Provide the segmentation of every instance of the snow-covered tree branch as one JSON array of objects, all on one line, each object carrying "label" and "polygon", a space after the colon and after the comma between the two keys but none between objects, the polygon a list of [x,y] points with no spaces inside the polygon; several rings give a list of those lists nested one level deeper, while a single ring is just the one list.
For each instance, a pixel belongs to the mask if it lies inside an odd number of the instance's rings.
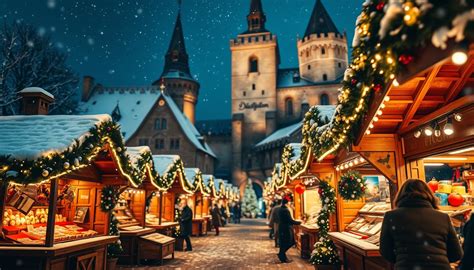
[{"label": "snow-covered tree branch", "polygon": [[50,113],[59,114],[69,114],[74,112],[77,106],[76,105],[75,91],[79,80],[77,75],[66,64],[67,55],[56,47],[49,36],[40,35],[37,30],[33,27],[24,23],[14,23],[10,24],[5,22],[0,30],[0,115],[13,115],[19,113],[19,99],[18,92],[26,87],[40,87],[55,95],[55,102],[50,108]]}]

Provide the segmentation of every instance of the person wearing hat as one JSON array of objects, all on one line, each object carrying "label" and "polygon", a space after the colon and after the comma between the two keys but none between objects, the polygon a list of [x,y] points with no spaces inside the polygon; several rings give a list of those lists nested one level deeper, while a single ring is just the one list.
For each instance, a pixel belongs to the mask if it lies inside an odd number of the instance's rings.
[{"label": "person wearing hat", "polygon": [[292,226],[295,225],[299,225],[302,223],[299,221],[297,221],[292,218],[289,210],[287,204],[291,199],[287,196],[285,196],[282,201],[282,203],[279,212],[279,224],[278,229],[279,243],[280,249],[278,255],[279,260],[284,263],[290,262],[286,255],[286,251],[290,248],[295,244],[294,236]]}]

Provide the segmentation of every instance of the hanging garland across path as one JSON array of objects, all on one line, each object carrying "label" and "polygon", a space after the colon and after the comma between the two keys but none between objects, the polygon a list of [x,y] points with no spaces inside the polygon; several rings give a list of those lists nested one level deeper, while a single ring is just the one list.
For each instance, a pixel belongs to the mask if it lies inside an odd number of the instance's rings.
[{"label": "hanging garland across path", "polygon": [[315,243],[314,248],[311,255],[310,262],[316,265],[338,265],[340,262],[338,255],[337,249],[335,245],[328,235],[329,229],[329,225],[330,215],[336,212],[336,197],[334,188],[326,181],[320,180],[318,192],[322,203],[322,207],[319,213],[317,220],[317,224],[319,228],[319,240]]},{"label": "hanging garland across path", "polygon": [[357,200],[361,199],[364,195],[366,188],[366,184],[359,172],[355,171],[348,171],[342,175],[340,181],[338,185],[338,189],[339,193],[344,200]]}]

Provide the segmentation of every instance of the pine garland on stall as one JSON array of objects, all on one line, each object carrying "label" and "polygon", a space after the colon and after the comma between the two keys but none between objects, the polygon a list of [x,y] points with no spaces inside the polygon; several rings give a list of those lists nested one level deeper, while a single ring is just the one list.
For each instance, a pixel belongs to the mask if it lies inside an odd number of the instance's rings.
[{"label": "pine garland on stall", "polygon": [[[119,187],[115,186],[106,186],[102,188],[101,197],[101,210],[109,214],[110,221],[109,228],[109,235],[119,236],[120,234],[118,227],[118,221],[113,212],[113,210],[119,199]],[[123,248],[119,239],[116,243],[109,244],[107,247],[108,256],[112,257],[116,257],[123,252]]]},{"label": "pine garland on stall", "polygon": [[359,172],[355,171],[347,171],[346,173],[342,174],[341,179],[338,185],[338,189],[339,193],[343,199],[348,200],[356,200],[360,199],[364,196],[366,188],[366,184]]},{"label": "pine garland on stall", "polygon": [[340,262],[338,255],[337,250],[332,240],[330,240],[328,235],[329,229],[329,225],[330,215],[336,212],[336,197],[334,188],[326,181],[320,180],[318,192],[322,203],[322,207],[319,213],[317,220],[317,224],[319,228],[319,240],[315,243],[313,251],[311,255],[310,262],[316,265],[338,265]]},{"label": "pine garland on stall", "polygon": [[244,216],[249,217],[256,217],[258,214],[258,206],[257,197],[254,189],[253,188],[251,180],[249,180],[245,188],[244,193],[244,197],[243,197],[241,209]]}]

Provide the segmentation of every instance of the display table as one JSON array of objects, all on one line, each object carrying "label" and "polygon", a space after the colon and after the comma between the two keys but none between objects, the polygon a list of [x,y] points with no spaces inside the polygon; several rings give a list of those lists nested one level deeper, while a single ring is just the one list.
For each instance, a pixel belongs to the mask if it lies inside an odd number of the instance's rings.
[{"label": "display table", "polygon": [[318,229],[316,225],[300,224],[302,225],[294,226],[295,230],[295,235],[296,245],[299,251],[300,251],[301,257],[306,259],[310,258],[310,256],[315,244],[319,238]]},{"label": "display table", "polygon": [[[56,244],[51,247],[37,246],[39,247],[29,247],[18,245],[0,246],[0,269],[47,269],[50,270],[70,269],[105,269],[107,257],[107,245],[116,242],[119,236],[100,236],[91,238],[61,243]],[[20,260],[23,263],[22,268],[19,268],[15,263]],[[93,264],[88,268],[83,266]]]},{"label": "display table", "polygon": [[160,224],[155,224],[147,223],[146,226],[147,227],[155,229],[157,233],[163,234],[169,236],[173,235],[172,234],[173,229],[174,229],[179,226],[179,223],[177,222],[163,222],[159,225]]},{"label": "display table", "polygon": [[138,261],[147,259],[156,260],[160,260],[162,266],[164,258],[171,255],[174,260],[174,253],[175,239],[158,233],[152,233],[138,238]]},{"label": "display table", "polygon": [[196,218],[192,220],[192,235],[195,236],[202,236],[207,234],[207,221],[203,218]]},{"label": "display table", "polygon": [[352,237],[340,232],[330,232],[329,234],[338,249],[340,259],[346,268],[344,269],[356,269],[373,270],[392,269],[392,265],[381,257],[378,246],[368,242]]},{"label": "display table", "polygon": [[134,265],[139,263],[137,259],[138,249],[138,240],[140,236],[141,236],[156,232],[154,228],[145,228],[138,226],[132,226],[130,227],[122,228],[120,231],[120,238],[124,252],[120,254],[119,259],[119,264]]}]

